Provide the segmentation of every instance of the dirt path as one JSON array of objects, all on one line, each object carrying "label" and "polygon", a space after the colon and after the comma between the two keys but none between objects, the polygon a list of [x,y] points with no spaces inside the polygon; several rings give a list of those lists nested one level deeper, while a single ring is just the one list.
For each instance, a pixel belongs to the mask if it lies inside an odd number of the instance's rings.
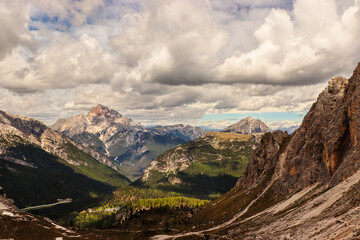
[{"label": "dirt path", "polygon": [[[35,209],[39,209],[52,207],[56,205],[71,203],[72,201],[72,199],[64,199],[62,200],[57,201],[59,202],[54,203],[41,205],[29,207],[21,209],[19,210],[23,211],[26,211]],[[1,210],[1,206],[0,204],[0,208]]]}]

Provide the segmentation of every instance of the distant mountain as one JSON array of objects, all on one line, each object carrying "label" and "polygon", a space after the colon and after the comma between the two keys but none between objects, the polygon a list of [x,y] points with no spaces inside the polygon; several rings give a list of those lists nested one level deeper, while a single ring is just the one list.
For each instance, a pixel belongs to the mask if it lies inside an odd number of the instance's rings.
[{"label": "distant mountain", "polygon": [[116,170],[116,166],[105,156],[100,154],[92,149],[80,145],[47,127],[42,123],[36,120],[13,115],[0,111],[0,183],[10,197],[15,200],[15,204],[19,207],[23,207],[47,203],[56,202],[58,198],[72,198],[76,200],[72,206],[84,204],[87,201],[110,191],[115,187],[127,185],[130,181]]},{"label": "distant mountain", "polygon": [[225,132],[234,132],[242,134],[246,134],[261,133],[269,132],[271,131],[269,127],[263,122],[258,119],[254,119],[251,117],[247,117],[243,119],[236,123],[231,125],[222,131]]},{"label": "distant mountain", "polygon": [[289,127],[288,128],[284,127],[280,127],[277,129],[275,130],[280,130],[288,133],[291,134],[297,129],[300,127],[297,125]]},{"label": "distant mountain", "polygon": [[234,187],[237,180],[242,174],[253,151],[258,145],[259,136],[245,135],[227,132],[207,132],[195,141],[175,147],[167,151],[153,160],[150,166],[146,168],[140,181],[140,185],[148,185],[182,193],[192,197],[209,199],[224,193]]},{"label": "distant mountain", "polygon": [[147,129],[150,133],[160,135],[167,135],[167,134],[171,135],[188,140],[194,140],[201,136],[201,135],[205,133],[203,129],[199,127],[195,127],[188,125],[178,124],[176,125],[162,126],[158,126],[152,127]]},{"label": "distant mountain", "polygon": [[91,109],[87,115],[82,114],[65,119],[58,120],[51,128],[69,137],[75,141],[83,145],[91,147],[111,158],[115,164],[121,168],[130,178],[134,179],[140,176],[144,170],[156,156],[177,145],[185,143],[189,139],[196,137],[202,130],[189,126],[184,126],[180,125],[163,127],[159,126],[152,128],[146,129],[143,125],[123,116],[119,113],[104,106],[99,104]]},{"label": "distant mountain", "polygon": [[[99,104],[95,107],[91,108],[87,115],[82,114],[70,117],[67,119],[59,119],[55,124],[51,126],[52,129],[63,134],[84,145],[93,147],[100,152],[106,154],[110,157],[116,157],[122,153],[126,152],[127,148],[135,144],[137,140],[146,130],[144,126],[128,118],[124,117],[117,112]],[[116,149],[112,149],[114,145],[120,146]]]}]

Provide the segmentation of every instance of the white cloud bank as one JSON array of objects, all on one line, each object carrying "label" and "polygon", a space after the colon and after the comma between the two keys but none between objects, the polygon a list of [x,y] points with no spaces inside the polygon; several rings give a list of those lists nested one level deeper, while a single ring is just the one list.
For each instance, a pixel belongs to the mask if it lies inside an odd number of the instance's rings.
[{"label": "white cloud bank", "polygon": [[[260,1],[235,0],[223,1],[190,0],[114,1],[90,0],[72,1],[15,0],[0,3],[0,30],[6,34],[0,35],[0,97],[9,99],[0,101],[0,109],[24,115],[23,109],[17,106],[23,102],[29,101],[43,104],[42,111],[29,104],[26,113],[36,113],[49,123],[55,121],[57,116],[85,110],[94,104],[103,103],[139,120],[151,124],[164,119],[168,122],[192,122],[206,113],[217,113],[247,111],[303,111],[310,106],[331,76],[342,74],[350,75],[353,68],[359,60],[360,39],[360,1],[308,0],[288,0]],[[51,95],[53,100],[43,101]]]}]

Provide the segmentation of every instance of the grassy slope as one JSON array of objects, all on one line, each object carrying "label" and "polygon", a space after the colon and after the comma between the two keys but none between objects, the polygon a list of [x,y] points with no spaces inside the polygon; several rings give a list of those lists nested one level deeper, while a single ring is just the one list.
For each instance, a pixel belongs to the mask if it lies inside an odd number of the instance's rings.
[{"label": "grassy slope", "polygon": [[[209,132],[209,138],[200,138],[194,142],[182,145],[181,148],[172,149],[167,152],[177,151],[179,157],[186,157],[195,159],[186,170],[175,173],[162,173],[155,170],[151,172],[150,176],[145,185],[154,186],[159,189],[178,192],[187,196],[192,197],[206,199],[213,199],[229,191],[235,184],[237,180],[242,174],[253,151],[252,147],[257,145],[251,136],[231,133]],[[183,184],[170,184],[171,179],[179,178]],[[163,164],[160,156],[155,160],[159,160],[159,164]],[[138,180],[135,185],[141,184]]]},{"label": "grassy slope", "polygon": [[[120,188],[113,192],[113,194],[106,199],[97,207],[92,209],[92,211],[83,211],[77,214],[73,222],[76,226],[85,227],[92,227],[105,228],[123,225],[123,219],[117,213],[126,211],[129,213],[128,217],[154,209],[161,209],[165,208],[170,209],[193,208],[197,208],[207,203],[208,201],[184,197],[177,193],[158,190],[157,189],[133,187],[129,186]],[[158,217],[161,221],[161,216]]]},{"label": "grassy slope", "polygon": [[70,164],[63,160],[59,161],[68,166],[72,168],[77,173],[83,174],[89,178],[108,184],[112,186],[118,187],[129,184],[130,180],[126,177],[107,166],[98,162],[87,154],[81,151],[74,146],[70,144],[65,144],[64,147],[66,151],[70,153],[74,159],[77,159],[81,161],[86,162],[86,165],[82,164],[78,166]]},{"label": "grassy slope", "polygon": [[9,198],[14,199],[16,205],[20,208],[31,206],[56,202],[58,198],[73,198],[73,203],[34,212],[42,215],[59,219],[73,211],[96,205],[101,198],[106,194],[110,192],[116,187],[123,186],[129,184],[129,180],[124,176],[112,169],[98,162],[87,154],[78,149],[71,144],[67,144],[63,146],[70,155],[79,160],[85,163],[78,166],[70,164],[63,160],[53,155],[49,154],[40,148],[15,135],[8,138],[12,140],[1,139],[0,144],[7,149],[6,156],[18,159],[23,159],[37,166],[36,168],[17,164],[4,160],[0,155],[0,184],[5,190]]},{"label": "grassy slope", "polygon": [[153,135],[148,134],[145,140],[145,147],[149,150],[140,157],[135,157],[129,152],[123,154],[118,157],[118,161],[122,164],[118,166],[127,174],[127,175],[132,181],[140,177],[144,168],[146,168],[156,156],[158,156],[168,150],[175,146],[185,143],[185,140],[178,138],[171,138],[167,136]]}]

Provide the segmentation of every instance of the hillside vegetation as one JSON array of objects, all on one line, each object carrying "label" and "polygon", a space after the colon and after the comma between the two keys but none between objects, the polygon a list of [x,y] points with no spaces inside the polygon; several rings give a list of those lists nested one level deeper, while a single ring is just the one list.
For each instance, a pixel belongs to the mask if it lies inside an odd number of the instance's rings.
[{"label": "hillside vegetation", "polygon": [[84,227],[109,228],[110,227],[120,226],[127,220],[134,216],[134,215],[143,213],[148,210],[157,209],[157,210],[167,208],[165,209],[199,208],[209,201],[185,197],[180,195],[179,193],[171,192],[148,188],[141,188],[128,186],[130,187],[123,187],[116,190],[97,207],[83,211],[79,213],[76,213],[73,223],[75,226]]},{"label": "hillside vegetation", "polygon": [[225,193],[233,187],[234,187],[237,180],[242,174],[253,151],[258,145],[256,136],[246,135],[229,132],[208,132],[201,137],[193,142],[182,145],[169,150],[155,159],[149,167],[145,170],[142,179],[133,184],[140,186],[150,186],[167,191],[179,192],[185,196],[203,199],[213,199]]}]

